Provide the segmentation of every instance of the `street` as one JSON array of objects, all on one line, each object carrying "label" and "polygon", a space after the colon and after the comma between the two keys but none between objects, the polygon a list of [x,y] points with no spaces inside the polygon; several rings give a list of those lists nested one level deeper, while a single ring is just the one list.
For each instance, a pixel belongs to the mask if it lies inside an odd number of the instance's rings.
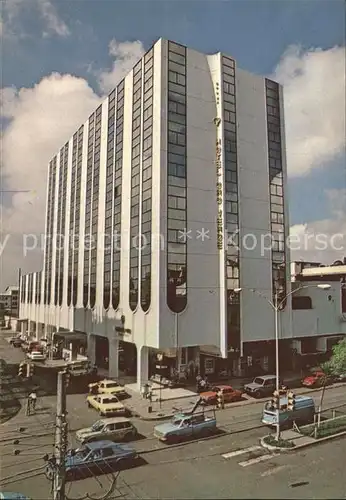
[{"label": "street", "polygon": [[[82,499],[88,494],[93,498],[99,498],[109,491],[109,498],[178,498],[346,498],[346,482],[343,475],[346,447],[345,439],[324,444],[290,454],[274,455],[259,446],[259,439],[268,433],[268,428],[260,424],[264,401],[254,401],[253,403],[217,411],[219,435],[170,447],[160,442],[153,436],[153,429],[157,422],[131,418],[140,433],[139,439],[130,443],[142,457],[134,468],[122,471],[114,484],[114,475],[96,476],[67,483],[67,499]],[[48,499],[51,495],[51,486],[44,474],[45,462],[42,457],[53,452],[56,396],[39,397],[36,415],[27,417],[23,409],[13,418],[1,426],[1,438],[0,451],[2,458],[2,490],[21,492],[35,500]],[[67,395],[67,403],[69,430],[69,446],[76,446],[75,431],[80,428],[89,426],[99,418],[97,412],[87,407],[84,394]],[[346,404],[346,386],[328,387],[325,393],[324,408]],[[7,360],[18,357],[18,362],[23,356],[21,351],[1,342],[1,355]],[[318,407],[320,398],[320,391],[311,393]]]},{"label": "street", "polygon": [[[290,454],[274,455],[268,456],[266,452],[258,447],[259,437],[264,434],[264,428],[243,433],[224,436],[208,441],[196,442],[173,448],[167,447],[142,454],[146,463],[135,468],[121,472],[114,491],[109,498],[123,497],[128,499],[137,498],[178,498],[341,498],[345,498],[346,486],[344,475],[344,467],[346,448],[346,440],[335,441]],[[40,468],[44,463],[38,456],[52,448],[52,437],[37,439],[33,436],[32,440],[25,440],[26,445],[15,447],[23,449],[23,456],[16,457],[11,454],[14,445],[2,446],[3,465],[2,470],[3,479],[12,477],[3,483],[3,489],[24,492],[35,500],[47,499],[50,495],[50,485]],[[69,483],[66,490],[68,499],[85,498],[86,492],[93,498],[98,498],[111,488],[112,476],[99,476]],[[235,450],[240,450],[235,456],[228,458],[221,456]],[[142,444],[137,442],[135,447],[142,448]]]}]

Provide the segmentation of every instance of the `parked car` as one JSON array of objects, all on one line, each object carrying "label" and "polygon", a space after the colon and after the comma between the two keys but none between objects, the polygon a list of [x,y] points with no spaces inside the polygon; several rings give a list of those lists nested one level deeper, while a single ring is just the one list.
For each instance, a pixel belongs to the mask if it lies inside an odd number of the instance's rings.
[{"label": "parked car", "polygon": [[45,361],[46,357],[47,356],[40,351],[32,351],[27,353],[27,358],[32,360],[33,361]]},{"label": "parked car", "polygon": [[19,335],[15,335],[11,337],[10,336],[9,342],[12,346],[14,343],[21,342],[22,344],[22,340],[20,336]]},{"label": "parked car", "polygon": [[89,391],[100,394],[113,394],[119,397],[123,397],[127,396],[125,388],[120,384],[116,380],[105,379],[98,382],[89,384]]},{"label": "parked car", "polygon": [[[313,421],[315,412],[315,404],[312,397],[300,395],[295,397],[295,410],[287,410],[287,397],[280,398],[281,408],[279,412],[279,421],[281,427],[291,427],[294,422],[302,424],[303,423],[308,423]],[[277,422],[277,412],[271,401],[265,404],[264,407],[262,419],[262,423],[271,426],[276,426]]]},{"label": "parked car", "polygon": [[200,393],[200,396],[206,404],[215,404],[217,401],[217,396],[220,391],[224,397],[224,402],[227,403],[236,401],[240,401],[242,398],[242,391],[234,389],[228,385],[219,385],[214,387],[209,391]]},{"label": "parked car", "polygon": [[0,500],[29,500],[31,499],[27,496],[23,494],[14,492],[0,492]]},{"label": "parked car", "polygon": [[76,439],[83,444],[88,442],[102,440],[120,441],[133,439],[138,433],[136,428],[128,418],[122,417],[115,417],[96,421],[91,427],[81,429],[76,432]]},{"label": "parked car", "polygon": [[116,396],[104,394],[98,395],[89,395],[87,398],[88,407],[92,407],[97,410],[100,414],[100,416],[113,415],[125,415],[129,413],[125,407],[119,400]]},{"label": "parked car", "polygon": [[[260,398],[265,397],[272,395],[276,388],[276,375],[263,375],[254,379],[252,383],[247,384],[244,386],[244,390],[247,394],[256,398]],[[282,386],[282,382],[280,379],[280,386]]]},{"label": "parked car", "polygon": [[28,353],[32,352],[33,351],[39,352],[43,352],[44,348],[43,347],[38,341],[32,341],[28,342],[24,342],[22,345],[23,350]]},{"label": "parked car", "polygon": [[[108,440],[103,440],[85,444],[81,448],[69,451],[65,461],[66,478],[69,482],[83,473],[92,473],[96,475],[102,472],[110,472],[121,468],[121,464],[127,463],[131,463],[138,458],[137,451],[127,444],[114,443]],[[48,461],[45,472],[47,478],[50,480],[54,477],[55,469],[54,457]]]},{"label": "parked car", "polygon": [[171,442],[195,436],[206,436],[216,432],[216,420],[215,415],[206,414],[203,412],[190,415],[182,414],[178,414],[174,416],[170,423],[166,423],[158,425],[154,428],[154,436],[160,440],[166,442]]},{"label": "parked car", "polygon": [[19,336],[15,336],[10,339],[10,343],[12,346],[18,348],[16,347],[21,347],[23,342],[21,338]]},{"label": "parked car", "polygon": [[91,374],[92,369],[91,364],[89,360],[74,360],[76,361],[71,361],[67,362],[66,367],[71,375],[71,376],[76,377],[80,377]]},{"label": "parked car", "polygon": [[323,386],[324,383],[328,384],[332,383],[332,377],[326,375],[323,371],[317,371],[309,375],[302,380],[302,385],[305,387],[310,387],[312,388],[319,387]]}]

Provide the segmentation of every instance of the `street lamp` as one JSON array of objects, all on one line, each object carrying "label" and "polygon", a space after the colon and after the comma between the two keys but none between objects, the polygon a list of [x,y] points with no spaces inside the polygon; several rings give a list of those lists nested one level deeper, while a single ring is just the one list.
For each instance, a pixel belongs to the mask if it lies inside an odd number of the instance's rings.
[{"label": "street lamp", "polygon": [[[249,290],[253,293],[265,299],[271,306],[275,312],[275,340],[276,362],[276,390],[278,394],[280,389],[279,374],[279,340],[278,315],[282,305],[286,300],[290,296],[300,290],[313,287],[318,288],[323,290],[327,290],[331,288],[331,284],[320,284],[316,285],[307,285],[299,287],[286,294],[284,298],[279,301],[279,295],[277,289],[274,297],[274,302],[269,299],[263,294],[259,291],[255,289],[250,288]],[[280,404],[276,411],[276,417],[277,421],[276,430],[276,440],[279,440],[280,436],[280,425],[279,418]],[[242,288],[235,288],[234,292],[239,294],[242,290]]]}]

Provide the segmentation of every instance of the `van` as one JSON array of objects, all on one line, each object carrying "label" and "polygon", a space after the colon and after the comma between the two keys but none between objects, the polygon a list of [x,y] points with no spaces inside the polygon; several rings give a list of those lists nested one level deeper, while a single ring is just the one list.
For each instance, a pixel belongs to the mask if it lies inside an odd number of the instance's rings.
[{"label": "van", "polygon": [[[281,427],[292,427],[293,422],[300,423],[307,423],[313,421],[315,412],[315,404],[312,397],[300,395],[295,397],[295,410],[287,410],[287,397],[281,398],[280,401],[281,408],[279,412],[279,422]],[[277,426],[277,415],[276,410],[273,406],[271,400],[264,405],[262,420],[262,423],[271,426]]]}]

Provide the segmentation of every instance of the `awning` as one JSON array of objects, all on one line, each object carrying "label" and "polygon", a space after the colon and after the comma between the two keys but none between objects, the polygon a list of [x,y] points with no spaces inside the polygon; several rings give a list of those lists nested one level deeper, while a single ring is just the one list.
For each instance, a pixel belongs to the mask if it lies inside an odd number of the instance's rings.
[{"label": "awning", "polygon": [[81,341],[86,342],[87,338],[87,335],[83,333],[79,332],[71,331],[67,332],[59,331],[54,333],[54,336],[58,336],[64,339],[64,340],[73,342],[74,341]]},{"label": "awning", "polygon": [[209,345],[201,345],[200,348],[200,354],[205,355],[203,356],[220,357],[221,359],[221,352],[219,348],[215,346]]}]

